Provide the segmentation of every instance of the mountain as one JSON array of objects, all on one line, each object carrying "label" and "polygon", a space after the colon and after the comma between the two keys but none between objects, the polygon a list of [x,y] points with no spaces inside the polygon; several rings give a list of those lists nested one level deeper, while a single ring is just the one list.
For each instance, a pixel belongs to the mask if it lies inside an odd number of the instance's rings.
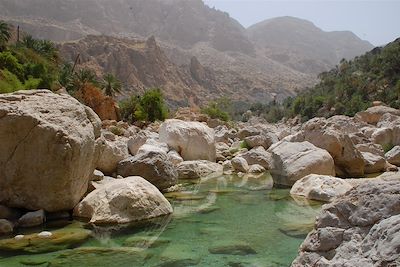
[{"label": "mountain", "polygon": [[345,31],[325,32],[318,28],[312,23],[306,20],[292,17],[280,17],[263,21],[252,26],[247,29],[249,37],[255,44],[259,53],[265,56],[273,59],[287,66],[306,73],[316,73],[329,69],[337,64],[342,58],[350,59],[374,48],[369,42],[362,40],[351,32]]},{"label": "mountain", "polygon": [[[20,25],[25,32],[29,32],[35,37],[49,39],[62,43],[64,57],[70,61],[80,52],[84,63],[95,68],[97,72],[112,71],[127,85],[127,92],[140,91],[149,86],[161,87],[173,104],[199,103],[224,95],[238,101],[261,102],[280,100],[293,95],[304,88],[313,86],[317,81],[317,74],[338,64],[342,57],[350,58],[368,51],[371,46],[350,33],[325,33],[309,22],[297,23],[295,18],[280,18],[264,22],[246,29],[226,13],[209,7],[199,0],[3,0],[0,3],[0,19]],[[148,51],[141,58],[127,56],[123,54],[138,48],[128,40],[144,42],[153,35],[160,53],[154,57],[161,58],[160,62],[152,59]],[[146,75],[138,75],[138,64],[144,63],[147,67]],[[193,74],[193,69],[203,69],[204,75]],[[154,77],[163,72],[162,80]],[[94,38],[105,34],[112,37]],[[158,74],[152,74],[150,70],[157,70]]]}]

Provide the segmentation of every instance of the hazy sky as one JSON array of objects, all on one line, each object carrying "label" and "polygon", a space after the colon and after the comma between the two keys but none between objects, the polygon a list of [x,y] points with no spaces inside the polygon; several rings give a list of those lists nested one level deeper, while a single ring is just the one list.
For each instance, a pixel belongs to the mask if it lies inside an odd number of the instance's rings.
[{"label": "hazy sky", "polygon": [[381,45],[400,37],[400,0],[384,1],[353,1],[338,0],[334,1],[322,0],[308,1],[294,0],[290,1],[286,0],[203,0],[206,4],[217,9],[228,12],[234,18],[240,22],[243,26],[247,27],[262,20],[279,16],[294,16],[312,21],[318,27],[326,31],[343,30],[351,30],[361,38],[370,42],[375,45]]}]

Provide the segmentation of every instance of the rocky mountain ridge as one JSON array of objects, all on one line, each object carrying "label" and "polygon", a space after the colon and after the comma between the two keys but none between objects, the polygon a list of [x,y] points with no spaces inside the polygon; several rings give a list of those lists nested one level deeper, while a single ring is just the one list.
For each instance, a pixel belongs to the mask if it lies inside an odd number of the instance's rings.
[{"label": "rocky mountain ridge", "polygon": [[[346,32],[325,33],[309,22],[287,17],[275,19],[257,24],[247,29],[227,14],[209,7],[200,0],[118,0],[114,1],[100,0],[53,0],[24,1],[20,0],[5,0],[0,2],[0,19],[19,25],[26,31],[36,37],[49,39],[60,42],[72,41],[81,45],[66,44],[68,52],[65,56],[69,60],[81,52],[96,63],[84,63],[95,66],[96,71],[119,71],[118,75],[121,80],[129,85],[126,92],[141,91],[149,85],[163,88],[170,101],[177,105],[202,102],[224,95],[242,101],[267,102],[293,95],[300,90],[314,85],[317,81],[317,74],[330,68],[339,63],[341,57],[351,58],[370,50],[373,46],[353,35]],[[131,58],[129,63],[116,47],[121,48],[121,43],[128,39],[136,40],[139,38],[143,41],[154,35],[165,56],[161,61],[169,61],[167,69],[161,71],[160,66],[149,66],[157,61],[145,61]],[[122,70],[122,65],[136,66],[144,63],[149,69],[155,69],[168,74],[175,67],[174,75],[164,75],[163,79],[155,79],[151,82],[142,75],[135,74],[136,70]],[[201,77],[206,80],[190,79],[191,63],[198,66],[197,62],[205,68],[208,74]],[[116,38],[91,37],[81,40],[89,35],[108,35]],[[103,56],[100,65],[98,57],[101,48]],[[177,97],[184,97],[183,102],[177,104]],[[85,47],[97,48],[82,52]],[[99,41],[108,39],[101,46]],[[152,77],[152,72],[146,72]],[[184,90],[186,94],[178,93]]]}]

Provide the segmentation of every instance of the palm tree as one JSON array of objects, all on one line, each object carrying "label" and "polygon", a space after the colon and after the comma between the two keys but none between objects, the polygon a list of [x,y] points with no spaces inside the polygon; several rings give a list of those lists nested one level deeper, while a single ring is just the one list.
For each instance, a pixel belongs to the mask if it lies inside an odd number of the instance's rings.
[{"label": "palm tree", "polygon": [[113,75],[109,73],[104,76],[103,79],[101,86],[107,96],[113,97],[115,93],[119,93],[121,90],[121,82]]},{"label": "palm tree", "polygon": [[0,51],[4,49],[5,46],[10,39],[11,37],[11,33],[10,26],[6,23],[4,21],[0,21]]},{"label": "palm tree", "polygon": [[92,70],[83,68],[85,69],[80,69],[80,70],[74,73],[72,84],[73,84],[73,88],[76,90],[81,90],[85,88],[85,86],[89,84],[90,83],[94,85],[98,84],[97,83],[97,79],[96,75]]}]

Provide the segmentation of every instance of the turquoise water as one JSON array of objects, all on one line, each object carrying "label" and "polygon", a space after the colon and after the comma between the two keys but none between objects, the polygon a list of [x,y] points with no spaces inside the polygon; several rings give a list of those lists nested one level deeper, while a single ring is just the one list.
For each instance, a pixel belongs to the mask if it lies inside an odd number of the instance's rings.
[{"label": "turquoise water", "polygon": [[[175,209],[173,215],[134,225],[105,228],[91,228],[86,225],[74,222],[60,231],[58,240],[26,244],[16,244],[0,245],[0,267],[25,266],[169,266],[230,266],[234,267],[245,266],[263,266],[267,267],[288,266],[296,256],[298,248],[311,228],[316,214],[320,208],[321,204],[300,201],[296,201],[289,196],[289,190],[272,188],[272,179],[269,174],[258,177],[240,177],[233,175],[183,184],[181,192],[166,194]],[[48,225],[43,230],[55,230],[54,226]]]}]

